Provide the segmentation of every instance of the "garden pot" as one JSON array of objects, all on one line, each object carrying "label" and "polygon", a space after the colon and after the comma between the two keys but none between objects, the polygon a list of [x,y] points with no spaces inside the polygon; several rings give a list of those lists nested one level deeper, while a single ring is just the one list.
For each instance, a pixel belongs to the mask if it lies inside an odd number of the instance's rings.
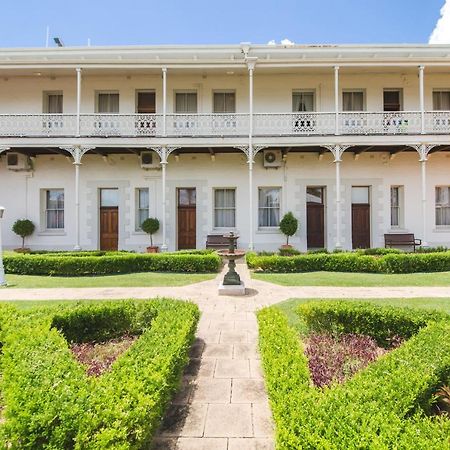
[{"label": "garden pot", "polygon": [[159,251],[159,247],[157,246],[149,246],[146,249],[148,254],[149,253],[158,253]]},{"label": "garden pot", "polygon": [[29,248],[18,248],[14,249],[14,252],[19,253],[30,253],[31,251],[31,249]]},{"label": "garden pot", "polygon": [[288,244],[283,244],[281,247],[282,250],[289,250],[293,248],[292,245]]}]

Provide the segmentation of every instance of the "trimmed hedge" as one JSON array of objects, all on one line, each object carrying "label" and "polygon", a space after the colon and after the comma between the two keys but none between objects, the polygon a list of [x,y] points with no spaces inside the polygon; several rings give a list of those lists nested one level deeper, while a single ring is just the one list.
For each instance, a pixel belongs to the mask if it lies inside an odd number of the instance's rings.
[{"label": "trimmed hedge", "polygon": [[82,276],[133,273],[138,272],[169,272],[192,273],[204,273],[217,272],[221,265],[221,258],[215,253],[203,253],[199,254],[181,253],[141,254],[124,253],[120,254],[93,256],[51,255],[47,254],[41,255],[31,255],[27,254],[15,256],[4,255],[5,273],[25,275]]},{"label": "trimmed hedge", "polygon": [[[5,407],[4,414],[6,421],[0,425],[0,440],[8,449],[139,449],[148,447],[171,397],[178,386],[182,371],[188,360],[188,350],[193,341],[199,316],[198,308],[193,304],[164,299],[147,302],[136,302],[105,303],[94,307],[82,305],[68,310],[44,316],[40,315],[21,314],[9,324],[3,336],[3,345],[1,388]],[[74,358],[62,333],[79,328],[76,322],[91,316],[90,323],[101,324],[102,333],[113,335],[124,328],[123,317],[128,316],[132,319],[132,310],[139,319],[130,321],[130,332],[139,321],[141,326],[139,339],[115,361],[110,370],[98,378],[88,377],[83,367]],[[95,317],[102,309],[101,316],[108,315],[110,330]],[[51,325],[55,318],[63,328],[62,332]]]},{"label": "trimmed hedge", "polygon": [[381,307],[365,302],[331,301],[327,302],[309,303],[302,304],[296,309],[310,331],[321,333],[344,334],[342,333],[359,334],[370,336],[382,347],[389,348],[395,338],[408,339],[432,321],[447,320],[449,316],[440,312],[419,311],[409,308],[403,308],[388,306]]},{"label": "trimmed hedge", "polygon": [[279,310],[272,307],[259,311],[258,316],[260,331],[260,346],[268,391],[276,425],[277,449],[365,449],[440,450],[450,448],[450,420],[439,417],[431,417],[427,415],[433,391],[450,377],[450,321],[431,322],[398,348],[377,360],[345,383],[322,389],[311,387],[307,362],[300,339],[294,330],[289,327],[286,316]]},{"label": "trimmed hedge", "polygon": [[450,251],[433,253],[389,253],[382,255],[369,255],[356,252],[348,252],[328,254],[323,253],[288,256],[270,255],[270,256],[248,253],[246,258],[249,268],[266,272],[283,273],[291,273],[321,271],[342,272],[387,273],[389,274],[398,273],[435,272],[450,271]]}]

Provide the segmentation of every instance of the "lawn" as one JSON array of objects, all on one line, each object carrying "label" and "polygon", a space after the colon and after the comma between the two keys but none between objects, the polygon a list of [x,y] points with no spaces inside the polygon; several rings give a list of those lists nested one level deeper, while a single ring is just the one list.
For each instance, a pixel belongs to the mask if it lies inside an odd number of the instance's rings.
[{"label": "lawn", "polygon": [[7,288],[69,288],[96,287],[100,288],[105,287],[162,287],[167,286],[171,287],[182,286],[214,279],[217,274],[170,273],[147,272],[145,273],[139,273],[112,275],[83,277],[36,276],[30,275],[22,275],[6,274],[6,280],[8,284]]},{"label": "lawn", "polygon": [[[408,307],[420,309],[437,310],[450,314],[450,298],[385,298],[381,299],[339,299],[340,301],[344,300],[349,301],[359,301],[368,302],[379,305],[388,305],[402,307]],[[284,312],[288,319],[289,324],[302,334],[304,334],[306,330],[296,311],[297,306],[302,303],[306,303],[312,301],[328,301],[331,299],[297,299],[293,298],[280,303],[275,306]]]},{"label": "lawn", "polygon": [[413,273],[403,274],[352,273],[342,272],[315,272],[293,273],[257,273],[253,272],[251,276],[255,279],[273,283],[285,286],[322,286],[355,287],[412,286],[450,286],[450,272]]}]

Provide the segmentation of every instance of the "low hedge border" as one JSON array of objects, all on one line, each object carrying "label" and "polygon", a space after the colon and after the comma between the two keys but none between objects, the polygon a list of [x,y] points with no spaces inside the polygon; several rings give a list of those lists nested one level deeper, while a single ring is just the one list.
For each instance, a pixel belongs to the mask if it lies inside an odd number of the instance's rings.
[{"label": "low hedge border", "polygon": [[441,450],[450,448],[448,438],[450,431],[450,421],[439,417],[430,417],[426,415],[432,393],[436,387],[450,379],[450,321],[430,322],[401,346],[373,363],[342,385],[335,385],[322,390],[311,386],[307,361],[298,335],[288,324],[286,316],[278,309],[271,307],[258,312],[262,363],[276,427],[277,448],[282,449],[384,449],[393,448],[406,450],[417,449]]},{"label": "low hedge border", "polygon": [[[0,441],[9,449],[136,449],[147,448],[173,393],[177,389],[182,371],[188,360],[188,351],[194,338],[199,312],[194,304],[166,299],[145,302],[104,303],[95,307],[81,305],[72,310],[45,315],[19,314],[17,318],[9,323],[3,333],[3,346],[1,387],[5,422],[0,424]],[[73,358],[63,334],[78,329],[88,316],[100,326],[100,335],[112,334],[124,328],[124,316],[129,318],[130,332],[140,322],[141,335],[134,345],[114,362],[110,371],[97,378],[87,377],[84,368]],[[109,316],[109,326],[94,317],[100,313],[102,317]],[[57,322],[64,327],[62,331],[50,325]],[[81,329],[81,339],[88,337]]]},{"label": "low hedge border", "polygon": [[270,256],[248,253],[246,258],[249,268],[265,272],[280,273],[291,273],[321,271],[338,272],[355,272],[396,274],[422,272],[437,272],[450,271],[450,251],[431,253],[392,253],[381,255],[369,255],[356,252],[350,252],[327,254],[321,253],[290,256],[270,255]]},{"label": "low hedge border", "polygon": [[221,265],[221,258],[215,253],[203,253],[199,254],[179,253],[144,254],[123,253],[119,254],[94,256],[51,255],[47,254],[32,255],[26,254],[15,256],[4,255],[4,262],[5,272],[10,274],[31,275],[76,276],[85,276],[132,273],[141,272],[166,272],[189,273],[208,273],[217,272]]}]

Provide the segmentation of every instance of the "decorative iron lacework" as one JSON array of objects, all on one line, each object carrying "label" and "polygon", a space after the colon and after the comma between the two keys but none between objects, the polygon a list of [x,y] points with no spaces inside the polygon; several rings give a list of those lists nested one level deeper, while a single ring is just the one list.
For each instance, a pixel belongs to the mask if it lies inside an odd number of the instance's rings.
[{"label": "decorative iron lacework", "polygon": [[72,156],[74,160],[74,164],[78,164],[77,165],[81,164],[81,160],[85,153],[95,148],[95,146],[93,146],[71,145],[73,146],[64,146],[59,148],[70,153]]}]

